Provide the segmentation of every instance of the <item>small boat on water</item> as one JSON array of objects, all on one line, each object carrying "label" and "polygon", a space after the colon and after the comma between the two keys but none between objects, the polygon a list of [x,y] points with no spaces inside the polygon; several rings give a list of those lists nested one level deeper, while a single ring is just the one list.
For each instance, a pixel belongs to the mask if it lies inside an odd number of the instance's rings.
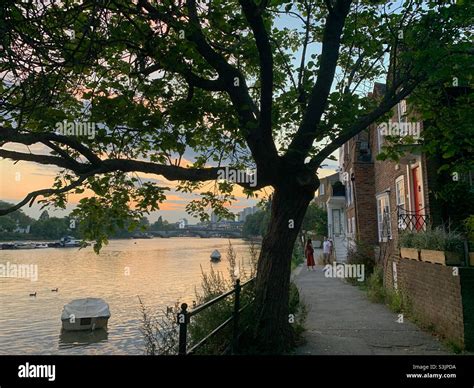
[{"label": "small boat on water", "polygon": [[218,250],[214,250],[211,254],[210,256],[211,260],[212,261],[216,262],[221,260],[221,255],[219,251]]},{"label": "small boat on water", "polygon": [[61,316],[62,326],[64,330],[71,331],[80,331],[100,329],[106,329],[108,321],[111,315],[109,306],[102,298],[85,298],[74,300],[64,306]]},{"label": "small boat on water", "polygon": [[48,246],[49,248],[48,243],[36,243],[35,246],[35,248],[40,249],[48,248]]},{"label": "small boat on water", "polygon": [[59,242],[61,248],[62,247],[66,248],[77,247],[82,247],[81,240],[76,240],[74,237],[70,236],[64,236],[66,237],[62,237]]},{"label": "small boat on water", "polygon": [[14,245],[15,248],[13,249],[34,249],[36,248],[36,244],[31,242],[15,242]]},{"label": "small boat on water", "polygon": [[2,251],[3,250],[18,249],[16,248],[14,243],[5,243],[1,244]]},{"label": "small boat on water", "polygon": [[137,233],[132,236],[133,239],[152,239],[154,236],[148,233]]}]

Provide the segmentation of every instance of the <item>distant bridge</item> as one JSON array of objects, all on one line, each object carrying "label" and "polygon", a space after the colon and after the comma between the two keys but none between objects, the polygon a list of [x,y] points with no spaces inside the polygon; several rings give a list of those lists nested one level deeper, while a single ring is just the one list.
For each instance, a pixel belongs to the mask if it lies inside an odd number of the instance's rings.
[{"label": "distant bridge", "polygon": [[147,231],[147,233],[156,237],[164,238],[175,237],[192,237],[209,238],[213,237],[236,238],[242,238],[242,232],[238,230],[216,230],[201,228],[194,228],[190,229],[184,228],[182,229],[173,229],[161,231]]}]

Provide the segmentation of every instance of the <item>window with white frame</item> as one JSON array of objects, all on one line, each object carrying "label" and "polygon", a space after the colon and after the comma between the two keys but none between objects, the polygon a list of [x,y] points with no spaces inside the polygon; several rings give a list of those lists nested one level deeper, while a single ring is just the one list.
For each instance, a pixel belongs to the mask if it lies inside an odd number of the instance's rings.
[{"label": "window with white frame", "polygon": [[385,242],[391,239],[391,219],[389,199],[388,193],[385,193],[377,196],[377,214],[378,230],[379,242]]},{"label": "window with white frame", "polygon": [[346,202],[347,206],[350,206],[352,203],[352,192],[350,182],[351,181],[347,182],[346,183]]},{"label": "window with white frame", "polygon": [[353,174],[353,169],[351,168],[348,174],[347,184],[348,192],[348,204],[351,205],[353,204],[354,200],[354,194],[353,183],[351,178]]},{"label": "window with white frame", "polygon": [[325,190],[324,183],[321,183],[319,189],[319,195],[321,196],[325,194]]},{"label": "window with white frame", "polygon": [[405,206],[406,202],[405,180],[403,175],[396,179],[395,186],[396,201],[398,218],[398,229],[406,229],[406,221],[404,215],[406,214],[406,210]]},{"label": "window with white frame", "polygon": [[395,185],[396,187],[396,205],[404,209],[405,207],[405,197],[406,199],[405,185],[404,176],[401,176],[396,179]]},{"label": "window with white frame", "polygon": [[400,115],[403,116],[407,114],[407,107],[406,100],[401,100],[400,103]]}]

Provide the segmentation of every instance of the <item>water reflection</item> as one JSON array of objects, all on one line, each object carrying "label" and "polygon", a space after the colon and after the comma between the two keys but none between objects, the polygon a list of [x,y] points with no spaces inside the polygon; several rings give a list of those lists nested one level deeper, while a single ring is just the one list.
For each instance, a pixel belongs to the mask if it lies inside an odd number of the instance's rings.
[{"label": "water reflection", "polygon": [[[131,240],[113,240],[97,256],[90,246],[81,250],[48,248],[31,250],[0,250],[0,264],[33,264],[38,266],[38,278],[36,282],[24,279],[0,278],[0,355],[9,354],[143,354],[145,346],[143,335],[140,331],[142,316],[137,296],[153,311],[161,311],[179,301],[191,304],[196,299],[195,290],[202,281],[201,268],[207,272],[211,267],[227,276],[227,260],[216,263],[210,263],[210,253],[216,248],[222,253],[227,251],[228,241],[224,239],[172,238],[167,239]],[[75,333],[62,335],[60,318],[64,305],[72,300],[87,297],[100,297],[109,304],[114,319],[108,323],[108,339],[106,333],[94,332]],[[248,246],[244,240],[231,240],[239,259],[248,258]],[[36,291],[37,297],[28,296]],[[50,291],[58,287],[58,292]]]},{"label": "water reflection", "polygon": [[69,348],[79,346],[84,346],[89,344],[96,343],[106,342],[108,339],[108,334],[107,330],[103,329],[98,329],[91,331],[67,331],[62,329],[59,338],[59,348]]}]

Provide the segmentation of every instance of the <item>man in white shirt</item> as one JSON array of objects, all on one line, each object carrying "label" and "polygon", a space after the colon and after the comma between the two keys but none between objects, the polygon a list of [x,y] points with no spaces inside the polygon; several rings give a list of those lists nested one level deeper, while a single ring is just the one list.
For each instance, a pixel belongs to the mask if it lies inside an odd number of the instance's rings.
[{"label": "man in white shirt", "polygon": [[332,245],[330,241],[326,238],[328,237],[324,237],[323,248],[323,259],[324,265],[329,264],[330,264],[330,257]]}]

